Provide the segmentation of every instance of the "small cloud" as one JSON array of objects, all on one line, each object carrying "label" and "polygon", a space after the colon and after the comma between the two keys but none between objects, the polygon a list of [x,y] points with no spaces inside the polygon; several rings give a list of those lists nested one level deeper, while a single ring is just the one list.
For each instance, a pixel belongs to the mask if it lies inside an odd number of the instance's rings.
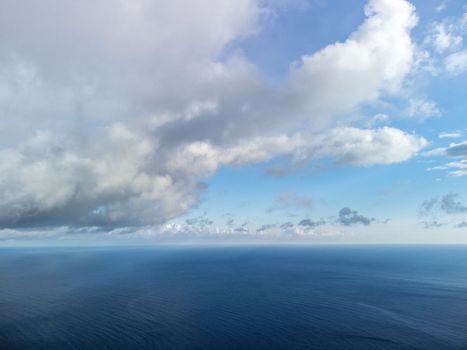
[{"label": "small cloud", "polygon": [[435,11],[439,13],[444,11],[446,9],[447,5],[447,1],[442,1],[439,5],[435,7]]},{"label": "small cloud", "polygon": [[294,228],[294,224],[290,222],[286,222],[280,225],[280,229],[283,231],[289,230]]},{"label": "small cloud", "polygon": [[418,119],[423,120],[434,117],[441,117],[441,112],[438,108],[435,102],[426,100],[422,98],[415,98],[409,100],[409,104],[405,111],[405,115],[410,118],[414,118]]},{"label": "small cloud", "polygon": [[456,157],[467,156],[467,141],[464,141],[464,142],[456,144],[451,144],[445,151],[448,156]]},{"label": "small cloud", "polygon": [[343,207],[339,212],[337,222],[342,225],[346,226],[350,226],[356,224],[370,225],[371,222],[375,221],[375,219],[371,218],[361,215],[356,211],[352,210],[347,207]]},{"label": "small cloud", "polygon": [[196,218],[189,218],[191,219],[186,219],[185,221],[187,225],[192,225],[196,223],[197,223],[198,219]]},{"label": "small cloud", "polygon": [[256,229],[256,232],[259,233],[275,228],[277,226],[274,224],[263,224],[260,228]]},{"label": "small cloud", "polygon": [[457,228],[467,228],[467,221],[463,221],[461,222],[454,226]]},{"label": "small cloud", "polygon": [[450,162],[446,164],[446,167],[449,168],[454,169],[458,169],[456,170],[450,171],[449,176],[454,177],[464,176],[467,175],[467,160],[459,160],[461,161],[454,162]]},{"label": "small cloud", "polygon": [[310,228],[315,228],[317,227],[325,224],[325,222],[322,218],[318,221],[313,221],[310,219],[303,219],[297,224],[300,226]]},{"label": "small cloud", "polygon": [[437,136],[441,139],[446,138],[459,138],[463,136],[463,132],[458,130],[457,131],[447,132],[442,132]]},{"label": "small cloud", "polygon": [[437,148],[427,152],[423,155],[428,156],[443,156],[458,159],[458,160],[447,163],[441,166],[432,167],[427,169],[428,171],[437,170],[449,170],[448,175],[452,177],[458,177],[467,175],[467,141],[459,143],[451,143],[448,147],[444,148]]},{"label": "small cloud", "polygon": [[425,43],[433,47],[435,51],[439,54],[441,54],[446,51],[452,51],[460,47],[462,43],[463,39],[460,33],[459,23],[450,21],[445,21],[441,22],[436,22],[432,25],[431,34],[425,38]]},{"label": "small cloud", "polygon": [[241,226],[236,228],[235,227],[234,232],[237,233],[245,234],[249,233],[249,229],[248,228],[244,226]]},{"label": "small cloud", "polygon": [[423,228],[425,229],[429,229],[440,228],[438,227],[444,226],[444,224],[439,222],[435,220],[431,221],[427,221],[421,222]]},{"label": "small cloud", "polygon": [[185,220],[186,225],[190,226],[197,225],[201,227],[203,227],[208,226],[213,224],[213,221],[206,217],[206,213],[204,213],[204,214],[198,217],[193,218],[189,218]]},{"label": "small cloud", "polygon": [[441,210],[448,214],[455,214],[466,213],[467,211],[467,207],[459,201],[456,199],[460,196],[459,195],[454,193],[450,193],[442,197],[441,200],[440,206]]},{"label": "small cloud", "polygon": [[462,73],[463,72],[467,69],[467,49],[462,51],[456,52],[447,56],[444,61],[444,65],[447,72],[453,75],[457,75]]},{"label": "small cloud", "polygon": [[438,198],[432,198],[422,202],[421,207],[421,214],[423,215],[427,215],[433,211],[438,202]]},{"label": "small cloud", "polygon": [[450,215],[454,215],[463,214],[467,213],[467,208],[459,199],[459,195],[455,193],[450,193],[440,197],[435,197],[424,201],[421,206],[421,216],[435,216],[440,213]]},{"label": "small cloud", "polygon": [[425,152],[421,155],[428,157],[432,157],[445,156],[446,154],[446,148],[438,147],[440,148],[436,148]]},{"label": "small cloud", "polygon": [[368,121],[367,126],[367,127],[372,128],[379,125],[386,125],[390,124],[390,119],[389,115],[380,113],[375,115]]}]

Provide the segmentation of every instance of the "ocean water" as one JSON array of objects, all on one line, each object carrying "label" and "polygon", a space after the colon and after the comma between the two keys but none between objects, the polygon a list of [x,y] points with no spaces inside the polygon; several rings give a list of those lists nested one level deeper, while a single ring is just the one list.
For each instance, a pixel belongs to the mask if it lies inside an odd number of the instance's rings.
[{"label": "ocean water", "polygon": [[467,349],[467,247],[435,246],[350,246],[186,247],[167,246],[159,248],[52,248],[0,248],[0,349],[21,349],[314,349]]}]

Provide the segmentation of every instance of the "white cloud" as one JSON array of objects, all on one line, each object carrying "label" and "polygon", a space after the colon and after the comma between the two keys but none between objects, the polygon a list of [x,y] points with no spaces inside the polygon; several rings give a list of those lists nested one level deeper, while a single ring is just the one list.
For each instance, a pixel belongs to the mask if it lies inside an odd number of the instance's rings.
[{"label": "white cloud", "polygon": [[274,1],[267,6],[256,0],[203,0],[188,9],[185,1],[89,1],[55,0],[18,2],[7,0],[0,3],[0,113],[3,119],[0,134],[0,226],[7,227],[61,225],[103,227],[162,224],[186,212],[197,204],[204,187],[202,181],[222,166],[264,161],[279,155],[290,155],[297,159],[333,158],[340,163],[356,165],[387,164],[406,160],[418,152],[426,143],[424,139],[394,128],[360,129],[349,127],[327,128],[337,119],[345,126],[347,116],[361,105],[397,92],[412,69],[415,49],[409,33],[417,21],[414,7],[405,0],[370,0],[365,9],[367,19],[346,41],[332,44],[313,54],[303,56],[299,63],[291,67],[289,77],[281,86],[273,88],[263,81],[254,64],[237,52],[229,53],[226,47],[258,32],[262,22],[274,12]]},{"label": "white cloud", "polygon": [[445,1],[441,1],[435,8],[436,12],[442,12],[446,9],[447,5],[447,0]]},{"label": "white cloud", "polygon": [[437,166],[426,169],[430,171],[435,170],[448,170],[448,176],[457,177],[463,176],[467,175],[467,141],[456,143],[451,143],[448,147],[444,148],[438,148],[430,151],[425,154],[428,156],[442,156],[447,157],[452,159],[456,159],[456,161],[449,162],[441,166]]},{"label": "white cloud", "polygon": [[449,55],[445,58],[444,63],[446,71],[451,74],[456,75],[463,73],[467,68],[467,50],[463,50]]},{"label": "white cloud", "polygon": [[459,131],[444,132],[442,132],[437,136],[442,139],[445,138],[459,138],[463,136],[463,132],[458,130]]},{"label": "white cloud", "polygon": [[[458,17],[447,17],[441,20],[432,23],[428,33],[423,42],[427,48],[425,61],[429,62],[429,65],[432,66],[433,74],[443,71],[454,75],[462,73],[466,68],[465,50],[463,48],[464,37],[467,32],[467,12]],[[430,55],[431,51],[435,55]],[[437,66],[440,68],[435,68]]]},{"label": "white cloud", "polygon": [[442,53],[448,50],[454,50],[461,46],[463,40],[462,36],[458,34],[458,29],[455,24],[451,23],[443,22],[445,23],[435,23],[433,26],[433,33],[425,40],[429,43],[433,45],[435,49],[438,53]]},{"label": "white cloud", "polygon": [[330,156],[336,159],[337,162],[351,165],[364,166],[375,164],[389,164],[407,160],[417,153],[427,145],[427,141],[423,138],[406,133],[398,129],[388,127],[384,127],[374,130],[345,127],[333,129],[326,133],[320,135],[307,146],[306,153],[298,156],[310,156],[316,158]]},{"label": "white cloud", "polygon": [[426,100],[422,98],[414,98],[408,100],[409,104],[404,113],[410,118],[417,118],[423,120],[433,117],[437,117],[441,116],[441,113],[437,106],[435,102]]},{"label": "white cloud", "polygon": [[292,88],[300,99],[296,102],[303,105],[304,110],[311,114],[314,118],[347,113],[363,102],[374,100],[386,92],[395,92],[400,88],[404,78],[410,71],[414,62],[415,47],[410,36],[410,32],[417,22],[417,18],[414,7],[406,1],[374,0],[369,2],[365,8],[365,13],[369,18],[344,42],[327,46],[313,55],[303,56],[300,63],[291,69],[291,82]]}]

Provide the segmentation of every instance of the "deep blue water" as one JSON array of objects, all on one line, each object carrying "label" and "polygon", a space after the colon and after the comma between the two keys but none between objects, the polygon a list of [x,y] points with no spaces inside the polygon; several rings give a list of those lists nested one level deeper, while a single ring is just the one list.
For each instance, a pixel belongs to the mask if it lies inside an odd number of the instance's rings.
[{"label": "deep blue water", "polygon": [[467,349],[467,247],[423,247],[343,246],[271,247],[189,247],[83,249],[20,249],[0,248],[0,349],[301,349]]}]

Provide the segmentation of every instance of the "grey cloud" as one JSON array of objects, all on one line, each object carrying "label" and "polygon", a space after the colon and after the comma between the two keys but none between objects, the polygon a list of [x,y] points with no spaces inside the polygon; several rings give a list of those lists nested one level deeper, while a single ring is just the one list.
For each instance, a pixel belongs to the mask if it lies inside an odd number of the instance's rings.
[{"label": "grey cloud", "polygon": [[208,226],[213,224],[213,221],[206,217],[206,214],[203,215],[195,218],[190,218],[184,221],[188,225],[195,225],[195,224],[203,226]]},{"label": "grey cloud", "polygon": [[421,206],[421,215],[430,215],[435,216],[440,213],[442,213],[450,215],[454,215],[467,213],[467,208],[459,199],[459,195],[455,193],[449,193],[440,197],[435,197],[424,201]]},{"label": "grey cloud", "polygon": [[290,222],[286,222],[280,225],[280,229],[283,231],[292,229],[293,227],[294,229],[294,224]]},{"label": "grey cloud", "polygon": [[308,228],[315,228],[317,227],[325,224],[325,221],[322,219],[318,221],[313,221],[310,219],[303,219],[297,224],[300,226]]},{"label": "grey cloud", "polygon": [[463,142],[465,143],[456,144],[449,147],[445,150],[447,155],[449,156],[458,157],[463,156],[467,156],[467,142]]},{"label": "grey cloud", "polygon": [[234,229],[235,234],[236,233],[240,233],[245,234],[249,233],[249,229],[248,228],[244,226],[241,226]]},{"label": "grey cloud", "polygon": [[248,225],[248,221],[244,221],[242,225],[234,229],[234,232],[241,233],[250,233],[250,231],[247,225]]},{"label": "grey cloud", "polygon": [[467,221],[463,221],[455,225],[456,228],[467,228]]},{"label": "grey cloud", "polygon": [[441,210],[448,214],[457,214],[466,213],[467,211],[467,207],[459,201],[456,199],[460,196],[457,194],[451,193],[442,197],[441,200],[440,206]]},{"label": "grey cloud", "polygon": [[442,165],[435,166],[427,169],[428,171],[443,170],[448,171],[448,175],[454,177],[467,176],[467,141],[464,142],[456,144],[452,144],[448,147],[444,148],[436,148],[430,151],[425,153],[426,156],[431,156],[435,157],[444,156],[450,158],[451,161]]},{"label": "grey cloud", "polygon": [[431,212],[436,206],[438,202],[438,198],[434,198],[423,201],[423,202],[421,206],[422,212],[422,214],[426,214]]},{"label": "grey cloud", "polygon": [[356,211],[352,210],[347,207],[343,207],[339,212],[337,222],[345,226],[350,226],[356,224],[370,225],[371,222],[376,220],[373,218],[371,218],[361,215]]},{"label": "grey cloud", "polygon": [[274,224],[263,224],[262,226],[257,229],[256,230],[257,233],[260,233],[271,229],[276,227],[276,225]]},{"label": "grey cloud", "polygon": [[444,224],[439,222],[435,220],[431,220],[433,221],[425,221],[421,222],[423,228],[426,229],[431,229],[438,228],[444,226]]}]

